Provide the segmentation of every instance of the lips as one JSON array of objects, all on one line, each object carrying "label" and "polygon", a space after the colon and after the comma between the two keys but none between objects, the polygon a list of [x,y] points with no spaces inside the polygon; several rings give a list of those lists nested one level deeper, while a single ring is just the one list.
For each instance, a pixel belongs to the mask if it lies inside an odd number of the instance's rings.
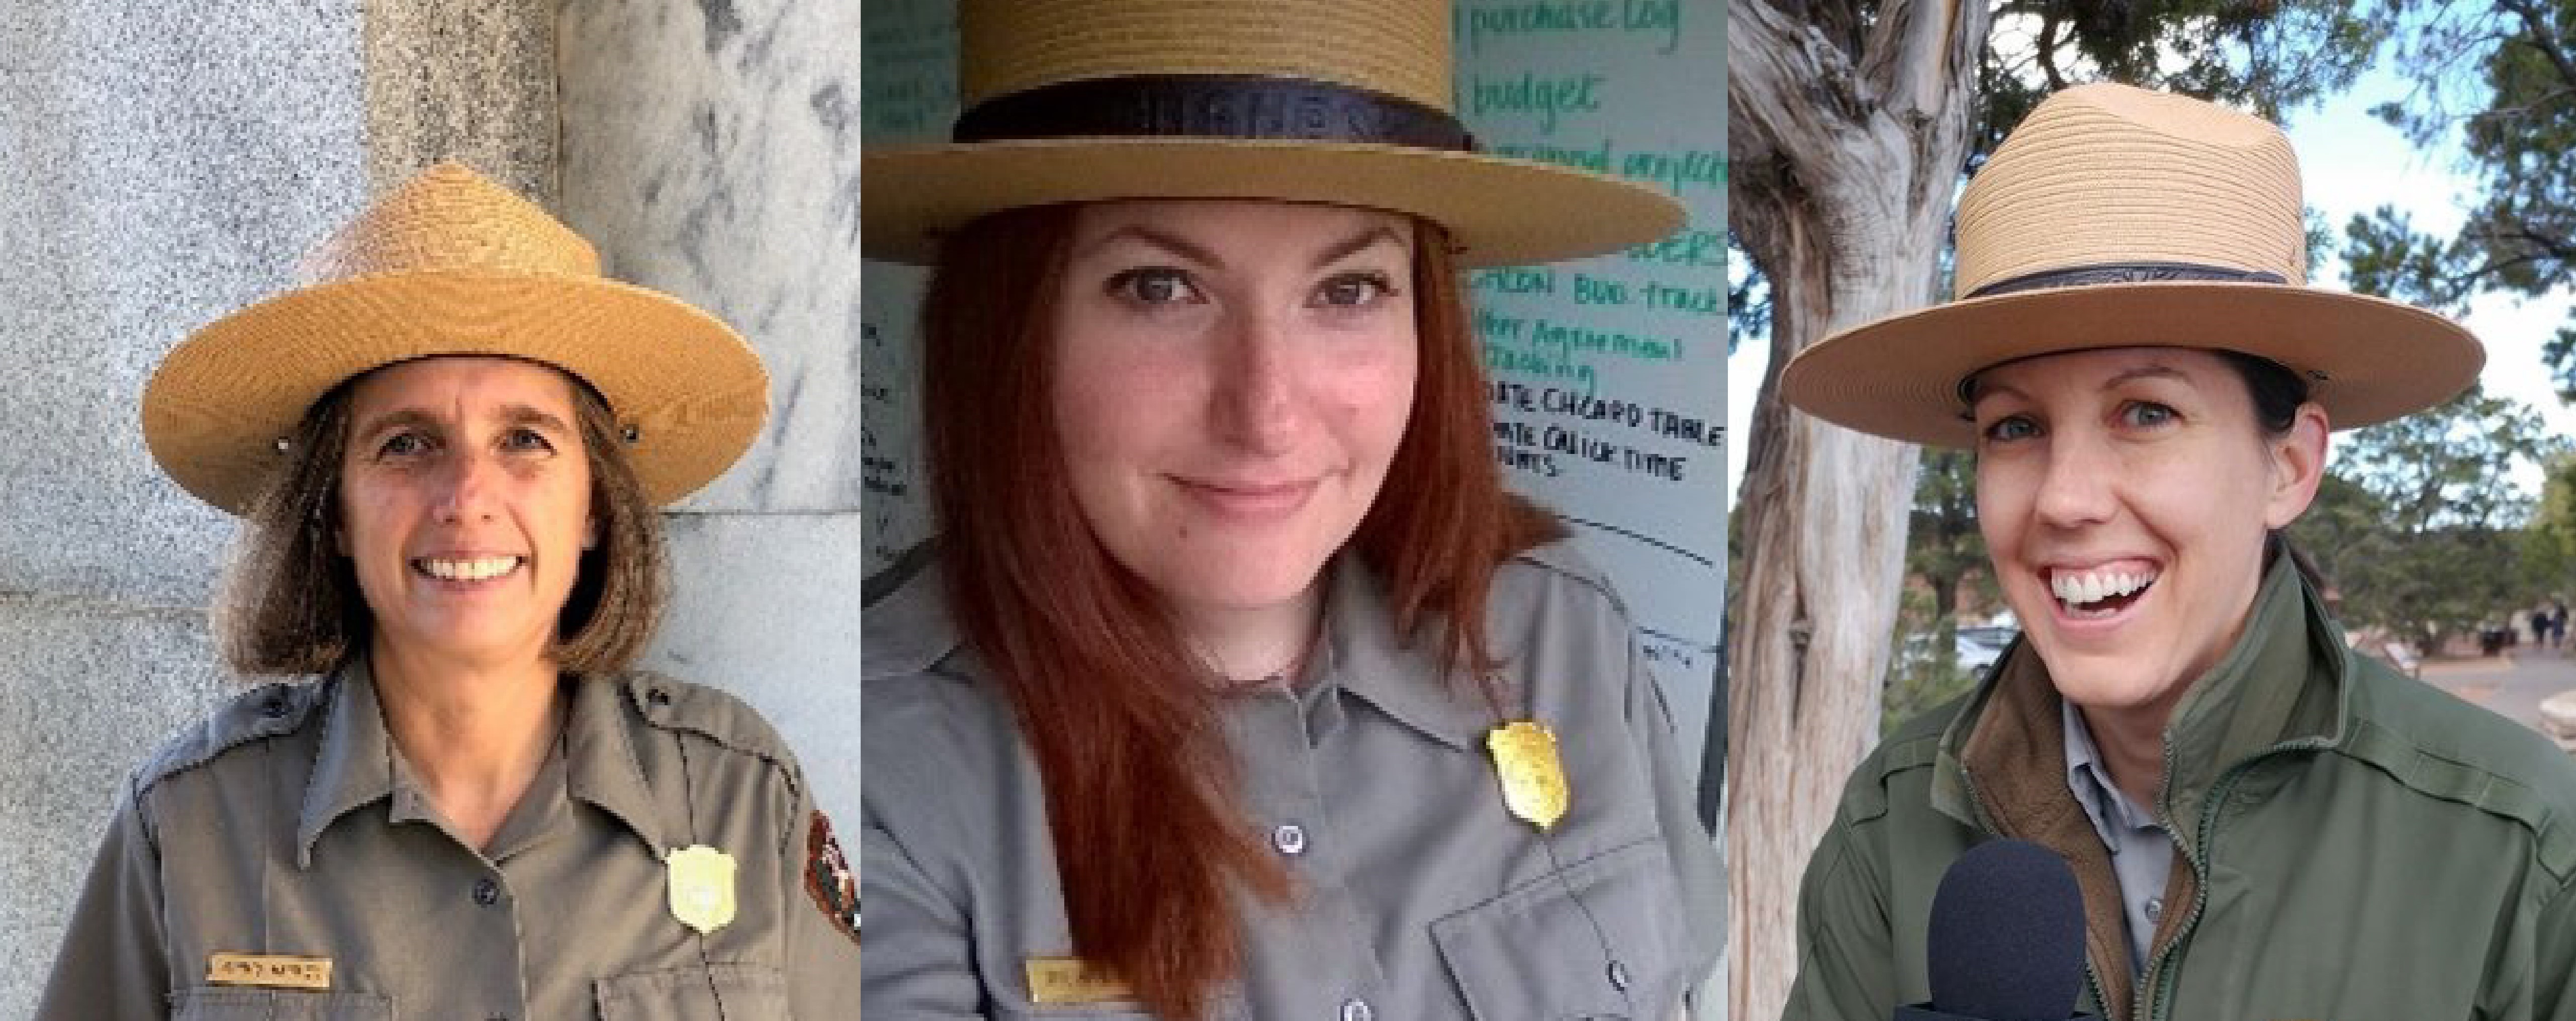
[{"label": "lips", "polygon": [[1175,477],[1175,481],[1181,490],[1201,505],[1226,516],[1241,517],[1274,517],[1293,512],[1304,505],[1319,485],[1315,480],[1285,482],[1263,481],[1207,480]]}]

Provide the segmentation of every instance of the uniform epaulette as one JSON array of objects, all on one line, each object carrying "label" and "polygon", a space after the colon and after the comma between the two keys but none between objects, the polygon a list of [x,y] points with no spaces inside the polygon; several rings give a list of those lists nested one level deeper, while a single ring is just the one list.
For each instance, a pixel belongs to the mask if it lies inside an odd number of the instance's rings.
[{"label": "uniform epaulette", "polygon": [[631,670],[618,679],[630,703],[650,725],[663,730],[692,732],[734,751],[760,758],[792,773],[793,758],[783,738],[754,709],[734,695],[720,690],[683,681],[649,670]]},{"label": "uniform epaulette", "polygon": [[134,774],[134,791],[139,794],[166,778],[206,764],[233,748],[259,740],[293,733],[303,726],[321,699],[322,682],[310,681],[267,683],[237,695],[196,725],[181,731],[157,750]]},{"label": "uniform epaulette", "polygon": [[1609,583],[1606,575],[1567,540],[1557,540],[1523,550],[1513,557],[1513,562],[1524,563],[1552,572],[1582,584],[1605,598],[1624,616],[1629,616],[1629,609]]}]

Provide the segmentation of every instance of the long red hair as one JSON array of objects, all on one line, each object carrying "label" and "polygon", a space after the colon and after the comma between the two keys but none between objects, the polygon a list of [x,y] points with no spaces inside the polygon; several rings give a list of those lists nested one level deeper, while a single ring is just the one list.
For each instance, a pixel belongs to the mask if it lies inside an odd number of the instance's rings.
[{"label": "long red hair", "polygon": [[[1220,697],[1144,582],[1120,566],[1092,536],[1072,495],[1051,410],[1055,352],[1048,331],[1069,248],[1075,206],[1004,211],[972,223],[945,242],[923,309],[925,416],[941,558],[953,619],[1001,684],[1039,765],[1074,953],[1112,972],[1156,1015],[1189,1021],[1205,1017],[1219,986],[1239,973],[1242,951],[1234,895],[1278,905],[1291,897],[1289,877],[1236,808],[1234,767],[1220,728]],[[1416,637],[1437,618],[1441,661],[1485,679],[1495,665],[1484,630],[1486,594],[1495,571],[1509,555],[1562,533],[1552,516],[1503,491],[1492,453],[1487,387],[1474,346],[1459,271],[1437,226],[1419,224],[1412,277],[1420,348],[1413,408],[1383,489],[1352,540],[1364,561],[1387,580],[1399,633]]]}]

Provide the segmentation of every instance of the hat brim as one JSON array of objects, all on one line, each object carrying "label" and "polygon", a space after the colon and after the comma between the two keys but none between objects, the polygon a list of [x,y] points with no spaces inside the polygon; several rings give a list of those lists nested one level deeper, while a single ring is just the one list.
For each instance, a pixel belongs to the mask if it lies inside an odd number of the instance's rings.
[{"label": "hat brim", "polygon": [[975,218],[1005,209],[1066,203],[1134,199],[1241,199],[1320,203],[1385,210],[1429,219],[1449,230],[1464,266],[1531,264],[1594,255],[1663,238],[1681,227],[1685,212],[1678,201],[1649,187],[1579,169],[1504,157],[1380,145],[1280,140],[1141,139],[1076,138],[897,147],[863,154],[862,251],[870,259],[917,264],[934,262],[940,238]]},{"label": "hat brim", "polygon": [[2202,282],[2146,282],[2023,292],[1960,301],[1886,318],[1836,334],[1799,353],[1782,372],[1779,391],[1792,405],[1839,425],[1888,438],[1944,447],[1973,447],[1976,433],[1957,392],[1961,379],[1992,366],[2038,355],[2109,348],[2172,347],[2230,350],[2267,358],[2301,375],[2336,430],[2381,423],[2445,401],[2473,383],[2484,363],[2483,347],[2465,328],[2433,312],[2369,296],[2286,285]]},{"label": "hat brim", "polygon": [[733,330],[699,309],[657,292],[606,279],[487,269],[439,269],[356,277],[281,294],[210,324],[171,351],[146,385],[142,402],[145,439],[156,461],[183,489],[219,508],[240,515],[285,459],[279,449],[315,401],[345,380],[378,367],[434,356],[481,355],[530,360],[566,370],[596,390],[633,437],[626,450],[643,489],[658,506],[697,490],[729,467],[750,446],[767,414],[768,381],[757,355]]}]

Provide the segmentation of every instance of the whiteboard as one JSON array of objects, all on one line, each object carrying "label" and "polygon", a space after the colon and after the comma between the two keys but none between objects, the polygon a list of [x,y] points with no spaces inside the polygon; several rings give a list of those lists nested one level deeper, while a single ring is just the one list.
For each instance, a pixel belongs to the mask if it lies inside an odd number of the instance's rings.
[{"label": "whiteboard", "polygon": [[[1458,0],[1454,8],[1455,108],[1487,152],[1595,169],[1647,183],[1680,199],[1689,210],[1686,228],[1666,240],[1581,262],[1476,271],[1471,277],[1477,332],[1493,382],[1494,450],[1510,485],[1565,515],[1583,552],[1610,575],[1634,613],[1642,642],[1670,701],[1688,761],[1699,762],[1719,693],[1726,548],[1724,10],[1703,0]],[[929,534],[927,495],[915,441],[919,411],[912,340],[924,270],[869,261],[863,274],[863,505],[871,571]],[[865,0],[863,24],[863,144],[943,140],[956,113],[954,0]]]}]

